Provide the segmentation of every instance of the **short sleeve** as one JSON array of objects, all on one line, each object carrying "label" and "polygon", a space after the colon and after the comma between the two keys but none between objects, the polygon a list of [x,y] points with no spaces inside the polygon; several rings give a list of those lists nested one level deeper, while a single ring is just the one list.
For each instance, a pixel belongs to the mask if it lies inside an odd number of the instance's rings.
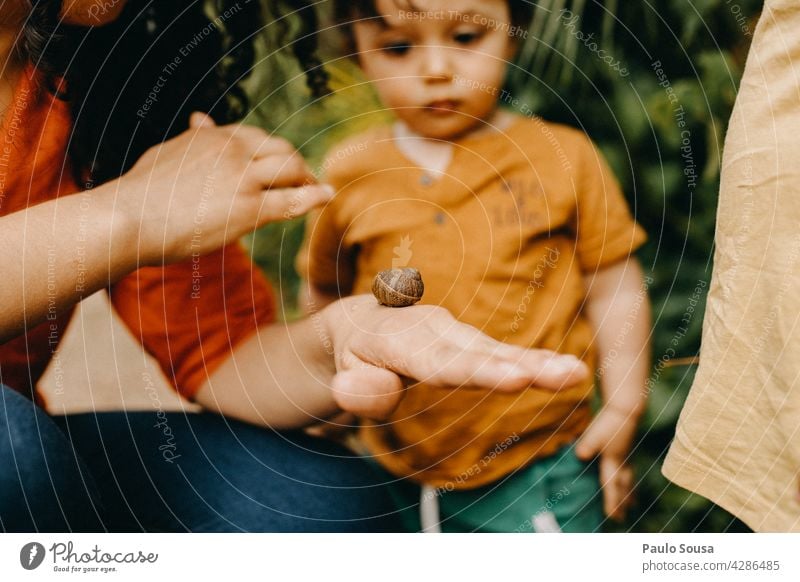
[{"label": "short sleeve", "polygon": [[143,268],[122,279],[110,289],[111,300],[121,318],[148,351],[156,358],[167,377],[182,395],[191,399],[213,371],[229,357],[234,347],[261,327],[275,320],[275,300],[270,285],[238,243],[207,255],[197,256],[187,261],[169,266]]},{"label": "short sleeve", "polygon": [[317,289],[327,294],[345,296],[351,292],[355,276],[355,250],[344,247],[344,233],[337,223],[337,210],[333,203],[324,208],[310,213],[307,219],[304,240],[295,262],[296,269],[300,277]]},{"label": "short sleeve", "polygon": [[574,222],[578,260],[584,272],[592,272],[626,258],[641,246],[647,239],[645,231],[635,222],[616,178],[601,154],[589,140],[585,139],[575,184],[577,200]]}]

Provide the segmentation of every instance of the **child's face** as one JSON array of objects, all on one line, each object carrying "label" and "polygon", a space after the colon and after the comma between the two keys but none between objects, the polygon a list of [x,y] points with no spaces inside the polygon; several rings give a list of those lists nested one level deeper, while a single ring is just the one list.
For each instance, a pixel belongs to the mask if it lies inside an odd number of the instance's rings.
[{"label": "child's face", "polygon": [[506,0],[417,0],[413,2],[414,11],[404,2],[393,0],[376,0],[377,11],[383,16],[383,23],[374,19],[354,22],[353,29],[361,67],[375,85],[384,104],[392,109],[416,133],[432,138],[452,139],[479,127],[494,112],[504,79],[508,60],[513,57],[516,47],[515,40],[511,34],[510,13]]}]

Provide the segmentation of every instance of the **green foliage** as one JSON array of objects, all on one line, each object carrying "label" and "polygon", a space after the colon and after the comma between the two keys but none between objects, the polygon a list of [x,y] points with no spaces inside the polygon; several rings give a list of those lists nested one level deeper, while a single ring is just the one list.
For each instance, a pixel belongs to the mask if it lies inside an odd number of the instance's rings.
[{"label": "green foliage", "polygon": [[[267,77],[263,71],[252,92],[265,92],[263,87],[268,86],[271,92],[262,98],[259,105],[246,122],[266,127],[271,131],[290,140],[306,158],[314,174],[321,178],[324,155],[329,148],[349,135],[363,130],[375,123],[384,123],[390,118],[371,89],[360,76],[356,66],[351,59],[331,57],[325,59],[330,78],[331,95],[312,102],[305,86],[304,78],[291,59],[276,51],[264,60],[269,66],[263,68],[275,71],[275,77]],[[269,276],[282,299],[284,320],[298,318],[297,301],[299,282],[294,267],[294,258],[302,241],[304,221],[303,218],[264,227],[254,236],[247,237],[245,241],[255,261]]]},{"label": "green foliage", "polygon": [[[618,531],[737,531],[744,527],[720,508],[667,482],[659,471],[695,370],[684,360],[698,354],[705,296],[710,279],[716,203],[723,138],[760,1],[752,0],[661,0],[657,3],[571,0],[540,0],[527,39],[521,44],[518,63],[509,73],[508,90],[523,103],[544,118],[582,128],[596,141],[620,179],[638,221],[645,227],[651,238],[639,256],[652,282],[649,288],[654,313],[653,368],[650,404],[633,458],[640,477],[637,508],[624,524],[608,527]],[[324,102],[309,104],[300,78],[289,62],[271,56],[270,89],[279,81],[288,84],[263,101],[254,120],[291,139],[316,167],[325,149],[345,135],[386,117],[371,91],[361,83],[351,61],[334,60],[331,67],[334,88],[346,88]],[[301,221],[264,228],[252,241],[254,255],[280,288],[288,313],[293,314],[298,283],[291,264],[302,234]],[[597,51],[617,64],[616,70]]]},{"label": "green foliage", "polygon": [[[752,1],[734,3],[723,0],[663,0],[655,11],[650,3],[590,2],[547,0],[538,3],[533,29],[543,33],[530,35],[521,51],[519,66],[509,77],[509,90],[528,102],[543,117],[583,128],[598,143],[623,185],[636,216],[651,238],[639,256],[653,282],[649,289],[654,317],[652,382],[649,407],[633,459],[639,475],[637,508],[623,525],[609,527],[618,531],[730,531],[744,528],[727,513],[702,498],[669,484],[659,472],[695,369],[686,360],[698,354],[705,296],[710,279],[714,228],[721,155],[725,126],[731,113],[754,18],[744,22],[739,15],[753,16],[761,3]],[[601,59],[598,50],[624,64],[625,76]]]}]

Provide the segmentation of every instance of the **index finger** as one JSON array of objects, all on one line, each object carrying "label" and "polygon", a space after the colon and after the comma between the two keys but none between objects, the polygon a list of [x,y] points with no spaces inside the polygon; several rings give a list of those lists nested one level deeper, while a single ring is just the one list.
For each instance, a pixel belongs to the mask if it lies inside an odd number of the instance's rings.
[{"label": "index finger", "polygon": [[286,139],[272,134],[261,128],[255,126],[238,123],[224,126],[224,129],[228,131],[231,137],[235,137],[246,145],[251,152],[252,159],[257,160],[268,156],[277,155],[287,156],[297,153],[297,151],[293,144]]},{"label": "index finger", "polygon": [[333,191],[328,185],[308,185],[297,188],[282,188],[268,190],[264,192],[261,206],[258,213],[260,224],[283,220],[289,220],[305,214],[314,208],[330,201]]}]

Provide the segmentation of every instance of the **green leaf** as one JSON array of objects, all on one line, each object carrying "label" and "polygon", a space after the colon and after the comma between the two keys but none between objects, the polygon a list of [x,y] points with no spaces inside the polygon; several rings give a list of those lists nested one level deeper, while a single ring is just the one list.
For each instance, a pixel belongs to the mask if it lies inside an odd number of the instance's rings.
[{"label": "green leaf", "polygon": [[690,2],[682,3],[684,18],[681,38],[683,45],[690,45],[694,40],[699,30],[712,11],[720,5],[721,0],[693,0]]}]

